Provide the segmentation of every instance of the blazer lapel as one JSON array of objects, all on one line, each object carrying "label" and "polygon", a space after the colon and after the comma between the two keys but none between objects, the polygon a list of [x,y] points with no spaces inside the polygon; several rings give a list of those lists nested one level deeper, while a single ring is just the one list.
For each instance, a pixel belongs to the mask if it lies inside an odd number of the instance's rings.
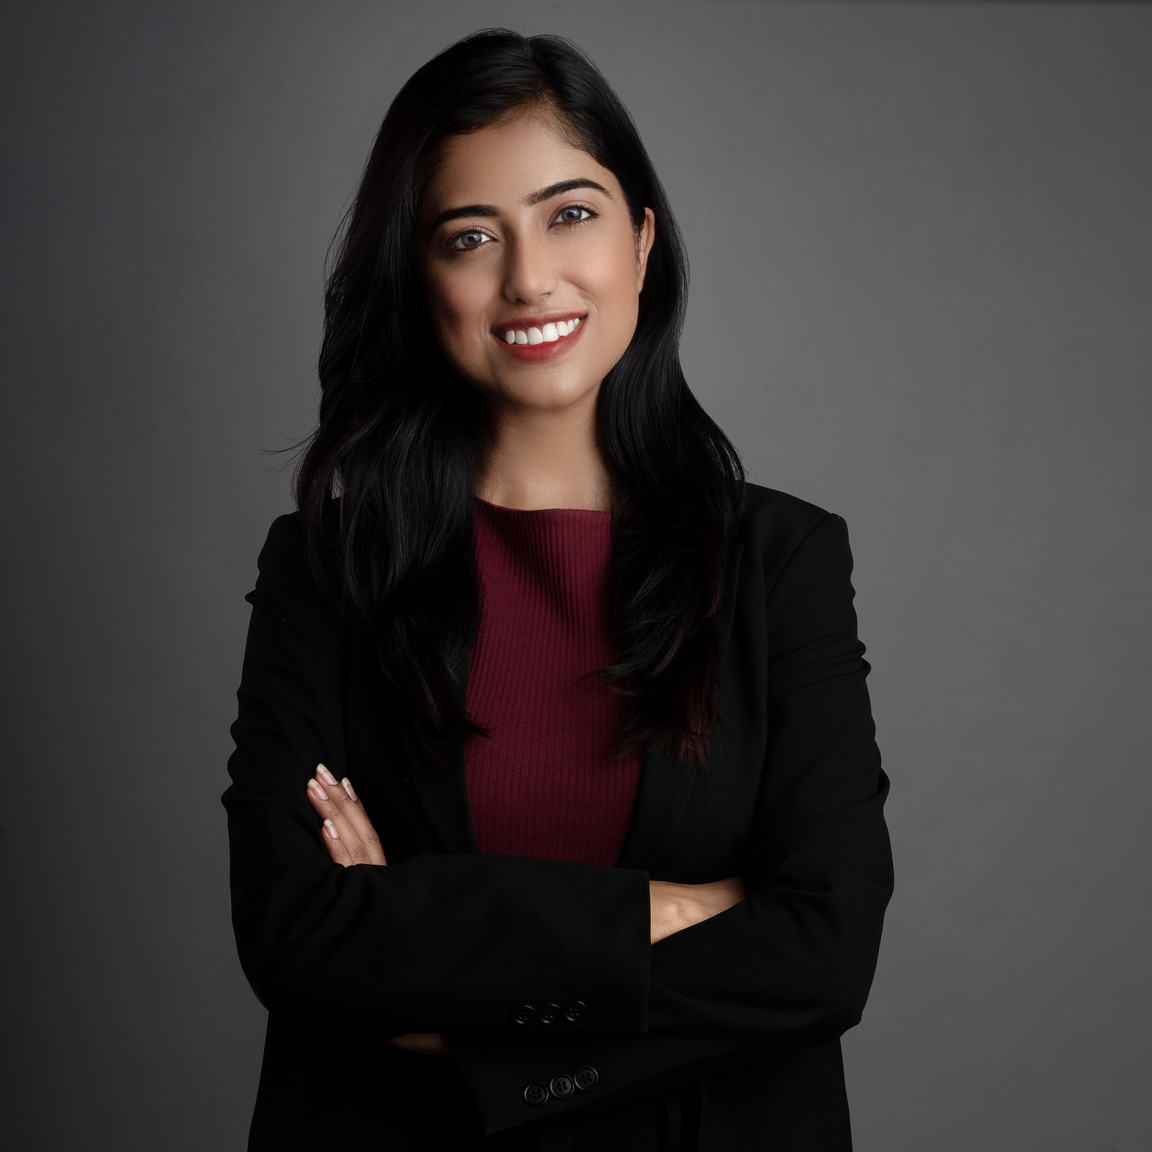
[{"label": "blazer lapel", "polygon": [[[649,870],[666,846],[682,815],[695,779],[695,771],[665,750],[643,757],[641,781],[633,822],[616,866],[623,868]],[[732,628],[740,560],[743,549],[741,542],[733,542],[729,547],[726,570],[727,580],[724,599],[715,620],[721,668]]]},{"label": "blazer lapel", "polygon": [[[682,815],[695,778],[693,771],[666,750],[643,757],[640,787],[632,824],[617,867],[646,870],[658,859]],[[417,770],[412,783],[445,852],[465,853],[478,851],[467,798],[463,748],[457,763],[445,769],[436,771]],[[722,665],[732,627],[740,561],[744,545],[734,542],[728,547],[726,596],[714,622]],[[464,652],[458,661],[456,671],[466,700],[470,653]]]},{"label": "blazer lapel", "polygon": [[[461,748],[456,763],[446,768],[434,771],[416,770],[413,784],[445,853],[474,853],[478,851],[467,796],[463,748]],[[456,674],[462,686],[462,698],[466,700],[470,653],[466,651],[457,659]]]}]

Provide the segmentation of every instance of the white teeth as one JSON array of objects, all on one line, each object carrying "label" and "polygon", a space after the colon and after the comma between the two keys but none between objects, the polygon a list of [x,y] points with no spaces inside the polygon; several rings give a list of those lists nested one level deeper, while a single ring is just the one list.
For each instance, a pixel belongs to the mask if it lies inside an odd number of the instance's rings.
[{"label": "white teeth", "polygon": [[582,319],[578,317],[570,320],[544,324],[542,328],[531,327],[526,330],[509,329],[504,332],[505,343],[523,345],[528,344],[535,345],[547,342],[553,342],[562,337],[568,335],[580,325]]}]

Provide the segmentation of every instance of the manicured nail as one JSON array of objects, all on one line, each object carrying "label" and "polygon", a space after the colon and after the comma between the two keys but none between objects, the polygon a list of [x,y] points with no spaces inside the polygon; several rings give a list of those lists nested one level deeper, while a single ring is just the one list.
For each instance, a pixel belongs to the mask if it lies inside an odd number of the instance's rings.
[{"label": "manicured nail", "polygon": [[351,784],[349,779],[346,777],[341,781],[349,797],[355,802],[358,798]]},{"label": "manicured nail", "polygon": [[317,774],[329,785],[335,786],[337,782],[336,779],[322,763],[317,766]]},{"label": "manicured nail", "polygon": [[310,779],[308,783],[307,787],[313,790],[319,797],[321,799],[327,800],[328,798],[326,791],[322,787],[315,779]]},{"label": "manicured nail", "polygon": [[332,820],[326,818],[323,824],[331,839],[338,840],[339,836],[338,832]]}]

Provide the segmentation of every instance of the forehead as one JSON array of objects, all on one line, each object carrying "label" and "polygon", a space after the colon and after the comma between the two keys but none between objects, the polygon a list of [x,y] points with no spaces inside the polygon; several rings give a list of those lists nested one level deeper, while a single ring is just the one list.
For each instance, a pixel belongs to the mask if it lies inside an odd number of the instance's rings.
[{"label": "forehead", "polygon": [[446,138],[438,153],[436,166],[422,202],[421,219],[426,221],[447,208],[474,203],[492,204],[508,210],[522,207],[525,196],[555,182],[580,177],[590,178],[604,185],[616,196],[620,188],[612,172],[598,163],[590,154],[566,141],[559,133],[554,123],[540,113],[518,113],[472,133]]}]

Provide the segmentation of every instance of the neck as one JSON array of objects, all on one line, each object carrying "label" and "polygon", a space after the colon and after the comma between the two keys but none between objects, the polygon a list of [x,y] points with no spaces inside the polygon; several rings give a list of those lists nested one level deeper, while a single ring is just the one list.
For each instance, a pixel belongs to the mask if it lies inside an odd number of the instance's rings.
[{"label": "neck", "polygon": [[536,409],[502,409],[490,412],[485,459],[474,493],[493,504],[520,509],[564,508],[612,511],[612,481],[597,439],[594,403],[546,413]]}]

